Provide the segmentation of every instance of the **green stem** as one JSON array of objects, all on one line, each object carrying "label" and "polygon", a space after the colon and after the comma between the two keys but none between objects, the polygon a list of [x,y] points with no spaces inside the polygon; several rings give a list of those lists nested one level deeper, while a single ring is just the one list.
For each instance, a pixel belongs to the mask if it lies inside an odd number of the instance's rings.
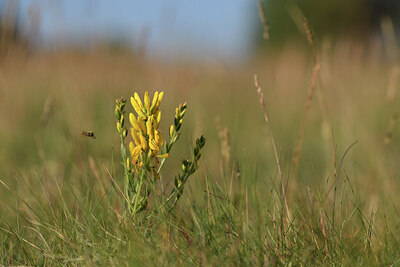
[{"label": "green stem", "polygon": [[136,213],[137,207],[139,200],[141,190],[143,183],[143,175],[142,172],[138,178],[139,180],[138,190],[135,192],[134,201],[133,211],[132,214],[134,215]]},{"label": "green stem", "polygon": [[[171,138],[171,143],[166,145],[166,149],[165,153],[169,153],[171,150],[173,145],[177,140],[179,136],[179,134],[177,137],[177,132],[174,132],[173,136]],[[164,166],[166,159],[167,158],[162,158],[160,164],[159,169],[158,167],[157,173],[160,173],[163,166]]]},{"label": "green stem", "polygon": [[121,134],[120,136],[121,140],[121,155],[123,162],[125,178],[125,201],[128,209],[130,213],[132,208],[131,205],[131,200],[129,192],[130,176],[127,166],[126,159],[127,161],[126,150],[126,149],[124,145],[124,138]]}]

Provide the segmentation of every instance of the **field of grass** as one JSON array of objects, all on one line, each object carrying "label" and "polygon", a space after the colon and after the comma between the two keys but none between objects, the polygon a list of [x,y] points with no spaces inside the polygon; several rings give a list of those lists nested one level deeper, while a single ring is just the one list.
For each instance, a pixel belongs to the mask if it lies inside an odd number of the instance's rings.
[{"label": "field of grass", "polygon": [[[231,66],[211,60],[200,63],[180,62],[163,62],[130,53],[102,48],[85,51],[63,51],[22,56],[10,54],[2,59],[0,72],[0,265],[130,265],[134,266],[187,265],[323,265],[327,264],[360,265],[398,265],[400,261],[400,176],[400,138],[397,117],[399,110],[398,69],[379,55],[359,46],[344,43],[320,52],[320,73],[314,76],[312,55],[308,50],[288,45],[278,52],[259,56],[249,62]],[[142,96],[146,90],[152,93],[157,90],[166,92],[162,104],[163,118],[159,129],[166,137],[177,105],[187,101],[188,110],[183,123],[183,133],[166,164],[162,177],[163,188],[172,189],[175,174],[180,168],[180,159],[189,156],[195,139],[202,134],[207,138],[198,170],[190,179],[176,208],[171,212],[159,212],[146,219],[144,213],[134,218],[124,215],[124,202],[120,190],[124,182],[114,112],[115,99],[121,97],[128,99],[137,90]],[[270,124],[266,124],[253,76],[258,75]],[[81,131],[95,131],[96,139],[80,136]],[[271,140],[271,132],[276,145],[280,174]],[[299,138],[303,148],[298,149]],[[129,103],[128,112],[134,111]]]}]

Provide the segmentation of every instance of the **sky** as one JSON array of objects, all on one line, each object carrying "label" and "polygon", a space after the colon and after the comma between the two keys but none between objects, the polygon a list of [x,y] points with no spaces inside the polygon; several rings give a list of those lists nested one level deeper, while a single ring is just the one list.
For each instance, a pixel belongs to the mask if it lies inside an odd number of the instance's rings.
[{"label": "sky", "polygon": [[[252,47],[253,28],[258,19],[256,0],[104,0],[19,0],[22,18],[32,6],[40,12],[40,40],[45,46],[50,47],[58,42],[61,43],[72,40],[83,45],[89,41],[97,38],[122,39],[126,41],[134,48],[143,43],[146,45],[146,50],[150,55],[170,57],[224,58],[239,59],[243,58],[250,54]],[[9,0],[0,0],[2,6]]]}]

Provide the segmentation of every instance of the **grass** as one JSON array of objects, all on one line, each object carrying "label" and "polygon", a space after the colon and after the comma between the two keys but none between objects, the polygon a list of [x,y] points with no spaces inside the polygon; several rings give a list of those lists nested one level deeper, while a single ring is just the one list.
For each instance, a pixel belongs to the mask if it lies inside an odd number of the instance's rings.
[{"label": "grass", "polygon": [[[310,52],[289,45],[273,55],[261,55],[247,63],[234,67],[208,63],[196,64],[159,62],[123,52],[113,53],[103,49],[83,53],[74,51],[61,51],[51,54],[37,54],[23,59],[10,56],[3,62],[0,73],[0,240],[0,264],[11,265],[303,265],[398,265],[400,258],[399,231],[400,221],[398,165],[400,139],[396,120],[398,96],[392,65],[383,62],[371,52],[359,58],[356,53],[346,54],[346,47],[355,51],[361,47],[344,43],[320,57],[320,78],[310,98],[310,80],[316,70]],[[187,101],[189,107],[183,125],[183,134],[165,167],[163,186],[170,189],[182,155],[188,155],[195,138],[203,132],[207,139],[198,172],[191,177],[176,209],[170,213],[159,213],[141,223],[123,216],[124,206],[120,190],[123,186],[123,174],[119,157],[119,139],[115,130],[114,101],[119,96],[129,97],[133,91],[164,90],[162,132],[167,134],[176,103]],[[270,129],[266,125],[253,79],[254,73],[258,73],[269,121]],[[297,171],[293,170],[299,135],[303,136]],[[92,139],[80,136],[81,131],[94,131],[97,138]],[[326,105],[329,109],[330,123],[326,123],[325,112]],[[274,135],[275,145],[271,144],[270,133]],[[389,87],[392,97],[388,100],[386,96]],[[282,191],[286,194],[286,207]]]}]

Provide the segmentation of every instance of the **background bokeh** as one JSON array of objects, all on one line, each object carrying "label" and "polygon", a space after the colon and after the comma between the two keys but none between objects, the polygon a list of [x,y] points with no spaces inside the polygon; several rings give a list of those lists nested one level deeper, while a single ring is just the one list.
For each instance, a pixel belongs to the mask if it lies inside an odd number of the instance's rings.
[{"label": "background bokeh", "polygon": [[148,56],[172,59],[192,59],[215,58],[223,60],[240,60],[247,59],[258,51],[259,46],[264,47],[270,45],[280,46],[287,41],[302,41],[295,14],[301,12],[309,21],[319,38],[327,37],[339,40],[344,38],[366,42],[380,33],[382,19],[389,18],[397,30],[399,22],[400,4],[393,0],[320,1],[308,0],[270,0],[262,2],[265,8],[267,21],[270,25],[271,37],[268,43],[262,42],[261,25],[257,9],[257,1],[236,0],[208,1],[191,1],[175,0],[166,2],[158,0],[149,2],[137,1],[112,1],[74,0],[70,1],[32,0],[15,1],[1,0],[0,6],[2,21],[8,20],[9,27],[16,26],[15,34],[27,36],[37,49],[54,49],[66,46],[76,46],[82,49],[88,49],[97,43],[105,43],[111,46],[121,46],[134,50],[145,48]]}]

